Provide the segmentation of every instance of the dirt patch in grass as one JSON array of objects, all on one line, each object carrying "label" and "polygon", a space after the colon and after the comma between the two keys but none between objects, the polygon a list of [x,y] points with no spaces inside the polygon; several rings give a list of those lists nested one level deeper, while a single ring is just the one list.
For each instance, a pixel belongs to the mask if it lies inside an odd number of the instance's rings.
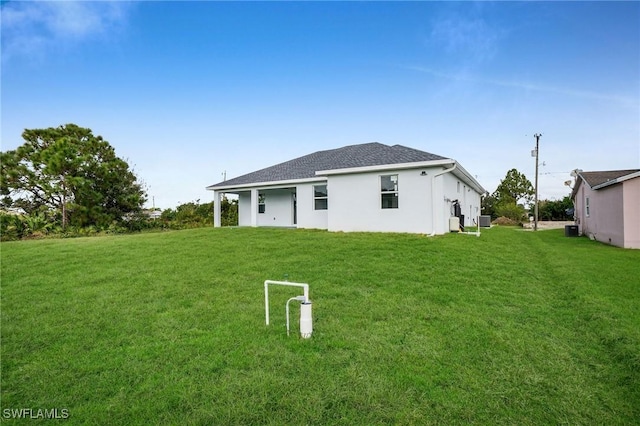
[{"label": "dirt patch in grass", "polygon": [[503,217],[499,217],[493,221],[492,222],[493,225],[510,226],[514,226],[521,225],[521,223],[512,219],[502,216]]}]

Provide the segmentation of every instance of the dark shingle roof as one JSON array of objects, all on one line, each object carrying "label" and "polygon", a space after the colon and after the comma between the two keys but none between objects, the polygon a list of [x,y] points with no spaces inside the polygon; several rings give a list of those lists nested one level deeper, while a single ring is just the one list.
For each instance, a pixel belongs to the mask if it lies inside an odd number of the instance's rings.
[{"label": "dark shingle roof", "polygon": [[209,186],[208,188],[223,187],[250,184],[260,182],[270,182],[314,178],[317,171],[394,164],[441,160],[446,158],[433,154],[399,145],[388,146],[377,142],[363,144],[352,145],[336,149],[320,151],[288,161],[250,173]]},{"label": "dark shingle roof", "polygon": [[571,198],[575,199],[582,181],[584,181],[592,188],[597,187],[606,183],[631,174],[640,172],[640,169],[631,169],[629,170],[599,171],[587,172],[579,172],[580,179],[578,179],[572,191]]},{"label": "dark shingle roof", "polygon": [[588,183],[590,187],[594,187],[615,179],[640,171],[640,169],[634,169],[630,170],[603,171],[585,172],[581,172],[580,174],[584,180]]}]

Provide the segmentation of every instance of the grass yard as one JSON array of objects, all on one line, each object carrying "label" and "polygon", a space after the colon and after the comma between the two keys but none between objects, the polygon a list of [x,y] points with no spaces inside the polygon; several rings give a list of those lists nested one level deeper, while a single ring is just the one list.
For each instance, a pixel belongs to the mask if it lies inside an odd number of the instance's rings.
[{"label": "grass yard", "polygon": [[[526,425],[551,424],[640,424],[640,250],[623,250],[581,238],[565,238],[562,230],[527,232],[509,228],[492,228],[480,236],[449,235],[432,238],[414,235],[352,233],[275,229],[208,229],[124,236],[1,243],[1,415],[6,422],[15,410],[54,410],[68,415],[67,424],[293,425],[454,424]],[[286,337],[284,304],[288,298],[302,293],[294,288],[270,286],[271,326],[265,326],[263,280],[281,280],[287,273],[289,281],[308,282],[313,303],[314,335],[308,341],[297,337],[299,305],[292,301],[292,336]]]}]

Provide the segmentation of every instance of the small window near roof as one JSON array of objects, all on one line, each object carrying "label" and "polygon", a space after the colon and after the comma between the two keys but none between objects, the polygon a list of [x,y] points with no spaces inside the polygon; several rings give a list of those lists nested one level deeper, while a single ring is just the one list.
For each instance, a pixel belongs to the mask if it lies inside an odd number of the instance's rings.
[{"label": "small window near roof", "polygon": [[586,217],[589,217],[590,215],[590,201],[589,197],[586,197],[585,204],[585,209]]},{"label": "small window near roof", "polygon": [[265,213],[266,209],[265,200],[265,195],[263,194],[259,194],[258,197],[258,213]]},{"label": "small window near roof", "polygon": [[314,210],[328,210],[328,199],[327,184],[323,185],[313,185],[314,195]]},{"label": "small window near roof", "polygon": [[381,176],[381,208],[384,209],[398,208],[398,174],[394,175],[385,175]]}]

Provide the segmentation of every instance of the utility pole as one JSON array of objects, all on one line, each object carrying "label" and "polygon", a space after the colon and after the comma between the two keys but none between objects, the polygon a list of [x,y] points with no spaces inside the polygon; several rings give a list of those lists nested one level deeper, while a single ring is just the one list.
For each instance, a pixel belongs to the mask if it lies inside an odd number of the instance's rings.
[{"label": "utility pole", "polygon": [[538,227],[538,180],[539,146],[539,139],[541,136],[541,134],[534,134],[536,141],[535,156],[536,160],[535,171],[535,187],[534,210],[534,231],[537,231]]}]

